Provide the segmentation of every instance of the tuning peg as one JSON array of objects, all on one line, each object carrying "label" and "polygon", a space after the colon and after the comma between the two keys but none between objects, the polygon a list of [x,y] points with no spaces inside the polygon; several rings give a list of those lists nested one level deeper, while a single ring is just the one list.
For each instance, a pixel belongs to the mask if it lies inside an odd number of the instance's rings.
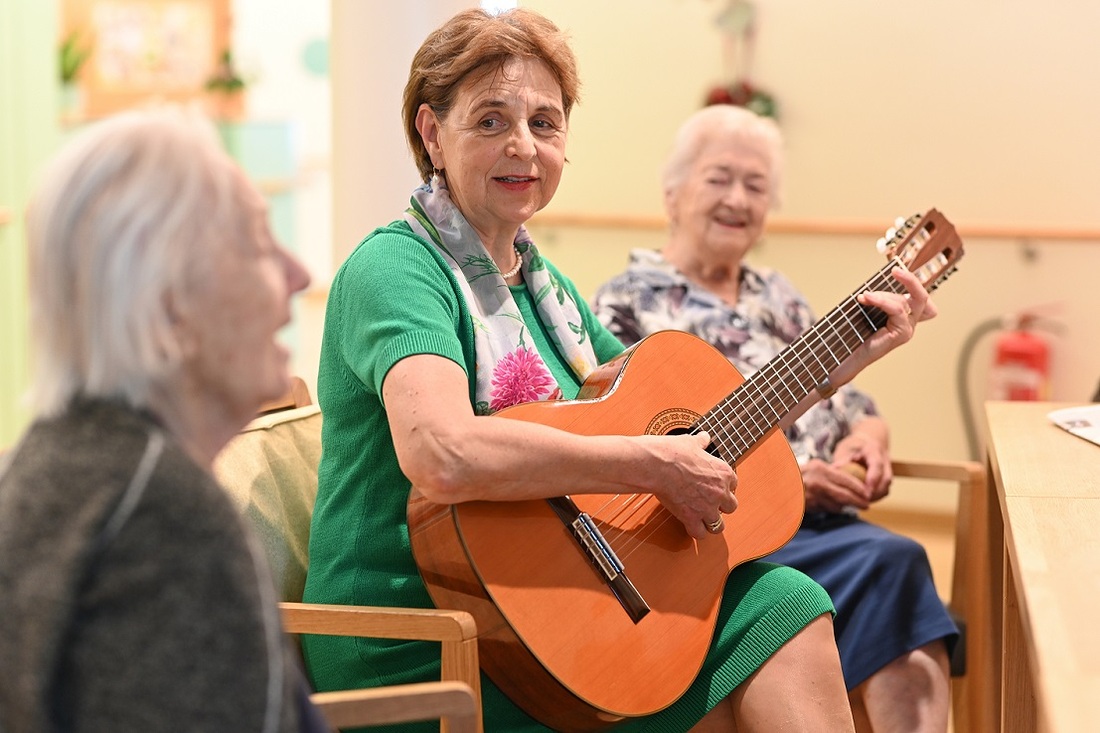
[{"label": "tuning peg", "polygon": [[886,253],[888,241],[886,237],[882,237],[877,240],[876,244],[876,248],[879,253],[882,254]]},{"label": "tuning peg", "polygon": [[903,217],[897,217],[894,222],[895,229],[900,229],[907,225],[907,220]]}]

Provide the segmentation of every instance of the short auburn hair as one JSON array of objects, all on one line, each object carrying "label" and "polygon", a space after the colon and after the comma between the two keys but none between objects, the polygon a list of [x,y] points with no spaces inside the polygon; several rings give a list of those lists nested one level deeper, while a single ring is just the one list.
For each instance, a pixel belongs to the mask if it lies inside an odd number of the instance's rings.
[{"label": "short auburn hair", "polygon": [[459,86],[470,76],[502,68],[511,59],[536,59],[546,64],[559,83],[566,120],[578,98],[580,84],[575,58],[565,33],[545,17],[531,10],[516,8],[494,15],[480,9],[466,10],[454,16],[428,36],[414,56],[403,97],[403,118],[406,137],[423,181],[428,182],[434,170],[431,159],[416,127],[417,112],[422,104],[428,104],[440,119],[445,119],[451,109]]}]

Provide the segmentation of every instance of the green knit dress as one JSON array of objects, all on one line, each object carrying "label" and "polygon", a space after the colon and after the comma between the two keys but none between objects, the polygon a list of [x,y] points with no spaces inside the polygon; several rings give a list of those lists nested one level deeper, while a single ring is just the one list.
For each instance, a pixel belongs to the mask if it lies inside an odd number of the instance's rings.
[{"label": "green knit dress", "polygon": [[[306,602],[411,607],[433,607],[413,559],[406,520],[406,506],[410,485],[399,468],[380,392],[389,369],[406,356],[432,354],[453,360],[471,376],[471,402],[475,359],[473,324],[454,277],[432,245],[415,236],[402,221],[369,234],[340,268],[330,288],[318,373],[318,401],[324,417],[318,494],[313,517],[305,598]],[[712,646],[698,678],[681,699],[660,713],[622,723],[616,730],[687,731],[809,621],[833,610],[828,594],[806,576],[786,567],[756,562],[737,567],[729,576]],[[440,676],[438,643],[311,635],[302,639],[307,666],[317,690],[336,690],[433,680]],[[567,398],[574,397],[580,385],[558,354],[535,312],[530,294],[523,285],[510,288],[540,352]],[[482,676],[485,731],[548,731],[529,717]],[[619,353],[623,347],[594,317],[569,280],[547,265],[577,300],[601,364]],[[438,723],[389,728],[404,731],[438,731]]]}]

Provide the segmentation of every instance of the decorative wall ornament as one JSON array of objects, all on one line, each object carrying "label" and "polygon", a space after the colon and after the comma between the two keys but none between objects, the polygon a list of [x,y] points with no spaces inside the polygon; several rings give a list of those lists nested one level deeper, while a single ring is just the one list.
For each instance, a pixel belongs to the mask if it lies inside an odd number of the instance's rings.
[{"label": "decorative wall ornament", "polygon": [[778,118],[778,104],[773,96],[752,81],[752,59],[755,41],[756,21],[756,8],[750,0],[726,0],[725,8],[714,19],[720,34],[722,45],[722,81],[708,89],[705,98],[705,105],[720,104],[732,104],[746,107],[763,116]]},{"label": "decorative wall ornament", "polygon": [[230,0],[60,0],[62,39],[76,32],[90,51],[76,78],[84,99],[82,114],[87,118],[96,118],[151,101],[191,102],[202,98],[206,81],[216,73],[224,50],[230,47]]}]

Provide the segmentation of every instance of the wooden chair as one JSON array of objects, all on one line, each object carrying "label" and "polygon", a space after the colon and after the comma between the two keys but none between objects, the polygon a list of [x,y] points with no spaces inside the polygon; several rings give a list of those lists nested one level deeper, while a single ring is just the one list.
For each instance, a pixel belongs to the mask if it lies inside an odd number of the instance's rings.
[{"label": "wooden chair", "polygon": [[949,608],[963,634],[951,660],[952,684],[952,714],[955,733],[983,733],[996,729],[994,679],[994,650],[990,643],[992,636],[989,599],[990,587],[983,568],[988,566],[985,514],[989,511],[984,465],[971,461],[936,462],[895,460],[892,465],[895,477],[951,482],[958,486],[959,496],[955,524],[954,557]]},{"label": "wooden chair", "polygon": [[258,417],[227,445],[216,461],[215,472],[264,547],[279,589],[285,631],[292,634],[332,634],[382,638],[427,640],[441,642],[442,681],[353,691],[317,693],[313,698],[331,724],[340,727],[440,719],[441,730],[462,733],[482,730],[479,672],[475,622],[468,613],[457,611],[301,604],[307,563],[309,524],[317,488],[321,417],[318,407],[309,403],[308,390],[300,390],[283,408],[273,408]]}]

